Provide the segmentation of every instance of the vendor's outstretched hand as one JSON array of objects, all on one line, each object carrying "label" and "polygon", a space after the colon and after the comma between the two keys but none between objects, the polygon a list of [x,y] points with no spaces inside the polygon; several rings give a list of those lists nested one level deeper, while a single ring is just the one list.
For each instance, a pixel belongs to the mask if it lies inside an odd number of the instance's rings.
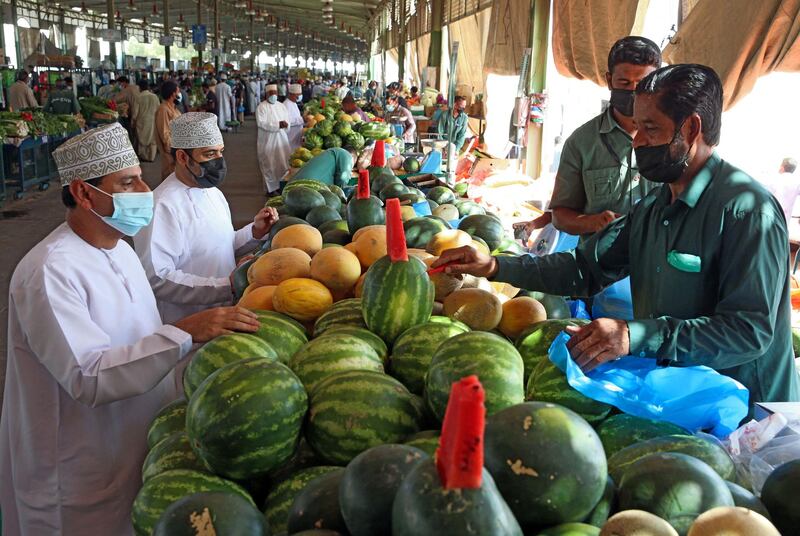
[{"label": "vendor's outstretched hand", "polygon": [[445,272],[452,275],[463,274],[467,274],[479,277],[491,277],[496,274],[498,267],[496,259],[491,256],[478,251],[469,245],[444,251],[441,255],[431,266],[432,269],[447,264]]},{"label": "vendor's outstretched hand", "polygon": [[235,332],[254,333],[260,326],[258,318],[252,311],[242,307],[232,306],[230,307],[216,307],[199,312],[174,322],[175,326],[191,335],[194,342],[206,342],[218,336]]},{"label": "vendor's outstretched hand", "polygon": [[569,326],[565,329],[571,336],[567,346],[574,360],[584,372],[588,372],[603,363],[628,355],[630,351],[630,341],[627,321],[607,318],[601,318],[583,326]]},{"label": "vendor's outstretched hand", "polygon": [[258,240],[262,239],[269,231],[274,223],[277,221],[279,216],[276,208],[272,207],[264,207],[256,215],[254,219],[254,224],[252,230],[253,237]]}]

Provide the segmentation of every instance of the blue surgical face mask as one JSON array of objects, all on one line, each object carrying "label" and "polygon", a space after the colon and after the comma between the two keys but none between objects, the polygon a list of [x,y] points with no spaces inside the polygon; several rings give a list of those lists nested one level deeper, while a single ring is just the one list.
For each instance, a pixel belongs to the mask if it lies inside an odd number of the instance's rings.
[{"label": "blue surgical face mask", "polygon": [[302,94],[298,94],[300,95],[297,95],[297,101],[295,102],[302,102],[303,97]]},{"label": "blue surgical face mask", "polygon": [[111,227],[125,235],[130,236],[136,235],[140,230],[151,222],[153,215],[154,203],[152,191],[144,192],[118,193],[110,194],[88,183],[89,186],[112,198],[115,212],[110,216],[102,216],[92,209],[93,213]]},{"label": "blue surgical face mask", "polygon": [[392,104],[388,105],[387,104],[386,108],[388,112],[393,112],[395,111],[397,107],[396,105],[390,105]]},{"label": "blue surgical face mask", "polygon": [[175,99],[175,103],[181,103],[183,98],[181,93],[178,93]]},{"label": "blue surgical face mask", "polygon": [[269,95],[267,99],[270,104],[275,104],[277,101],[277,96],[275,95]]}]

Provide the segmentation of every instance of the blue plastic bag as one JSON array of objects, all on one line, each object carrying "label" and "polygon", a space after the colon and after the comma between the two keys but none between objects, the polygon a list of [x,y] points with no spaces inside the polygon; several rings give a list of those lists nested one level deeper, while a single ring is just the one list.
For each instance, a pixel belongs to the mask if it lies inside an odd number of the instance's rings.
[{"label": "blue plastic bag", "polygon": [[585,375],[569,354],[566,344],[571,336],[562,332],[554,341],[549,350],[550,360],[566,374],[569,385],[588,398],[613,405],[626,413],[640,417],[671,422],[692,431],[707,430],[719,438],[726,437],[737,428],[748,412],[749,392],[741,383],[706,366],[680,367],[657,367],[655,359],[628,356],[599,366]]},{"label": "blue plastic bag", "polygon": [[625,278],[613,284],[594,296],[592,303],[592,318],[611,318],[625,320],[629,320],[633,319],[633,310],[630,277]]},{"label": "blue plastic bag", "polygon": [[414,210],[417,217],[421,217],[433,214],[432,213],[430,208],[430,204],[426,201],[415,203],[411,205]]},{"label": "blue plastic bag", "polygon": [[591,317],[584,301],[579,299],[574,300],[567,300],[570,310],[571,318],[591,320]]}]

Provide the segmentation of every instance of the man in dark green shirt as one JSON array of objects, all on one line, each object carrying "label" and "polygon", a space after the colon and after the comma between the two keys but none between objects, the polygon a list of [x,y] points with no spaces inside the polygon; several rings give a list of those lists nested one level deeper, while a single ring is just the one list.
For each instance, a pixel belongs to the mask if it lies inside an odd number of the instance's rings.
[{"label": "man in dark green shirt", "polygon": [[573,251],[542,257],[489,257],[466,247],[445,252],[433,266],[449,263],[448,272],[487,276],[522,287],[564,295],[588,296],[630,274],[635,320],[597,319],[584,327],[571,329],[570,351],[577,364],[587,371],[600,364],[629,354],[656,358],[661,365],[707,365],[741,382],[750,391],[750,402],[800,400],[791,339],[787,225],[780,205],[759,183],[719,157],[714,150],[720,135],[722,95],[721,81],[712,69],[697,65],[673,65],[652,73],[637,85],[634,117],[639,130],[633,142],[642,175],[655,182],[664,183],[633,208],[629,215],[617,219]]},{"label": "man in dark green shirt", "polygon": [[76,114],[80,112],[80,106],[71,87],[67,87],[65,80],[58,79],[56,83],[56,89],[50,92],[46,103],[43,110],[46,112],[57,114]]},{"label": "man in dark green shirt", "polygon": [[[448,110],[443,110],[438,119],[437,126],[437,132],[446,139],[452,135],[452,150],[456,153],[462,149],[467,135],[468,117],[466,111],[466,98],[462,96],[456,96],[454,100],[454,109],[452,112]],[[449,132],[452,127],[452,134]]]}]

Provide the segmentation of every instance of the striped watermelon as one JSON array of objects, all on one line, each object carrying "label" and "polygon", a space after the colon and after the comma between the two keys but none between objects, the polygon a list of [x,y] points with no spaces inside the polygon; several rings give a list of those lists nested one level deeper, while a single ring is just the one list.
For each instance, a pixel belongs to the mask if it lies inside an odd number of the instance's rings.
[{"label": "striped watermelon", "polygon": [[312,340],[295,353],[288,365],[301,381],[308,392],[312,391],[317,384],[325,378],[340,371],[353,370],[368,370],[383,372],[383,362],[370,344],[359,338],[348,335],[334,333]]},{"label": "striped watermelon", "polygon": [[317,466],[300,470],[286,479],[280,482],[271,489],[266,499],[264,515],[273,534],[278,534],[287,530],[288,514],[295,497],[305,488],[308,483],[318,477],[341,469],[341,467],[333,466]]},{"label": "striped watermelon", "polygon": [[368,270],[363,284],[362,305],[363,315],[369,329],[381,337],[388,344],[392,344],[399,335],[412,326],[426,322],[430,318],[433,307],[434,287],[426,273],[427,267],[423,262],[412,256],[406,261],[393,262],[387,254],[376,262]]},{"label": "striped watermelon", "polygon": [[261,324],[260,328],[253,334],[263,339],[277,352],[278,358],[282,363],[286,364],[294,353],[304,344],[308,341],[305,329],[299,322],[285,315],[272,311],[260,311],[255,311]]},{"label": "striped watermelon", "polygon": [[260,357],[272,360],[278,360],[278,355],[271,345],[261,338],[254,335],[239,333],[233,333],[217,337],[202,346],[193,357],[184,372],[183,381],[184,390],[187,397],[191,397],[192,394],[203,381],[214,372],[228,364],[245,359]]},{"label": "striped watermelon", "polygon": [[[268,536],[270,532],[263,514],[247,500],[238,495],[225,492],[199,492],[185,497],[171,504],[163,513],[156,526],[152,536],[213,536]],[[205,520],[210,525],[204,525]]]},{"label": "striped watermelon", "polygon": [[518,338],[515,345],[523,360],[525,368],[525,381],[527,382],[532,372],[542,359],[548,359],[548,351],[555,338],[568,326],[580,326],[588,323],[588,320],[578,319],[569,319],[559,320],[555,319],[538,322],[526,329]]},{"label": "striped watermelon", "polygon": [[463,329],[463,331],[470,331],[470,328],[466,324],[455,319],[450,318],[446,316],[432,315],[428,322],[433,323],[440,323],[450,325],[454,325],[459,327]]},{"label": "striped watermelon", "polygon": [[391,368],[391,374],[398,379],[413,393],[419,394],[423,393],[425,377],[431,362],[433,355],[441,343],[459,334],[470,331],[466,325],[449,324],[437,322],[429,322],[412,327],[405,331],[395,342],[392,353]]},{"label": "striped watermelon", "polygon": [[156,524],[164,511],[171,503],[191,494],[207,491],[215,491],[230,492],[241,496],[253,504],[251,497],[244,489],[234,482],[206,473],[189,470],[178,469],[165,472],[155,476],[146,481],[140,490],[133,504],[132,513],[132,519],[134,530],[138,536],[150,536]]},{"label": "striped watermelon", "polygon": [[178,431],[164,439],[151,449],[145,459],[142,469],[142,480],[146,481],[150,478],[169,470],[178,469],[189,469],[204,472],[208,471],[192,450],[187,434],[183,431]]},{"label": "striped watermelon", "polygon": [[426,430],[410,436],[403,441],[403,444],[417,448],[425,452],[430,456],[434,456],[439,445],[440,439],[440,430]]},{"label": "striped watermelon", "polygon": [[381,359],[384,365],[388,364],[389,351],[384,341],[379,337],[365,328],[348,325],[343,325],[337,324],[326,330],[323,336],[338,334],[354,336],[361,339],[369,344],[376,352]]},{"label": "striped watermelon", "polygon": [[276,467],[291,457],[298,443],[302,422],[308,406],[307,396],[299,379],[283,364],[260,358],[239,361],[226,366],[212,374],[198,389],[191,398],[186,415],[186,429],[197,456],[215,473],[236,479],[244,479],[260,475]]},{"label": "striped watermelon", "polygon": [[443,419],[452,384],[466,376],[477,375],[485,391],[487,416],[524,400],[523,365],[522,359],[516,349],[508,341],[491,333],[479,331],[472,331],[457,335],[442,343],[434,354],[427,374],[425,386],[425,395],[428,406],[438,419]]},{"label": "striped watermelon", "polygon": [[540,361],[529,378],[526,391],[526,399],[543,402],[549,402],[561,405],[573,411],[578,414],[591,424],[601,423],[610,413],[612,406],[588,398],[570,386],[564,373],[547,358]]},{"label": "striped watermelon", "polygon": [[186,399],[180,398],[164,406],[157,414],[151,423],[148,431],[147,440],[148,448],[152,448],[163,439],[175,432],[185,430],[185,418],[186,408],[188,403]]},{"label": "striped watermelon", "polygon": [[318,337],[333,326],[344,325],[366,328],[362,313],[361,303],[361,299],[357,298],[351,298],[334,303],[332,307],[318,318],[314,324],[313,337]]},{"label": "striped watermelon", "polygon": [[318,384],[310,394],[310,409],[306,436],[313,449],[324,459],[333,464],[345,464],[364,450],[381,444],[397,442],[419,430],[421,418],[421,409],[414,397],[400,382],[382,373],[370,371],[346,371],[330,376]]}]

